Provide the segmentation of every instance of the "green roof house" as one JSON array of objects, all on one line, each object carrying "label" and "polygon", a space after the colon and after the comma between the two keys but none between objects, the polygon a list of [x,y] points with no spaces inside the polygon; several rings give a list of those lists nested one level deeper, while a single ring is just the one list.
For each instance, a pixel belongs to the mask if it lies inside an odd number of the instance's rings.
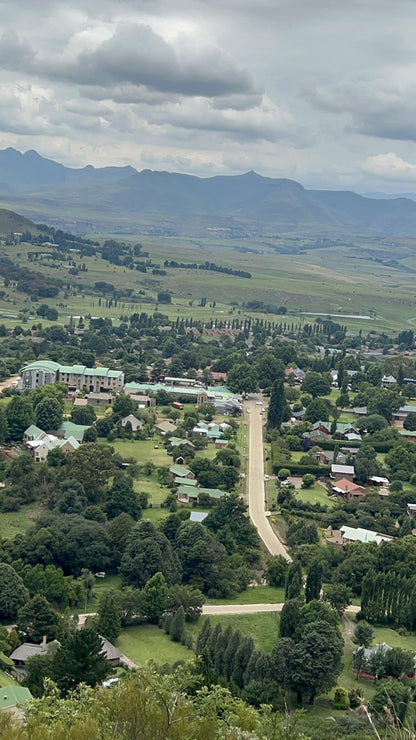
[{"label": "green roof house", "polygon": [[0,709],[10,709],[17,706],[19,704],[25,704],[33,698],[31,693],[28,688],[15,685],[8,685],[0,688]]}]

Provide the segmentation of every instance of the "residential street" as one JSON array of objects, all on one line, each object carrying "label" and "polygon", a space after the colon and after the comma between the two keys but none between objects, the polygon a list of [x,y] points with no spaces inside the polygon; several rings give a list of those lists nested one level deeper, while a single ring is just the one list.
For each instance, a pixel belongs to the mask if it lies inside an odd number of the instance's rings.
[{"label": "residential street", "polygon": [[263,457],[263,439],[262,435],[263,417],[260,412],[262,407],[255,402],[262,398],[258,396],[251,399],[244,404],[245,411],[249,418],[249,458],[248,489],[249,511],[250,517],[266,547],[272,555],[281,555],[290,562],[292,560],[285,547],[273,531],[269,521],[265,514],[264,468]]}]

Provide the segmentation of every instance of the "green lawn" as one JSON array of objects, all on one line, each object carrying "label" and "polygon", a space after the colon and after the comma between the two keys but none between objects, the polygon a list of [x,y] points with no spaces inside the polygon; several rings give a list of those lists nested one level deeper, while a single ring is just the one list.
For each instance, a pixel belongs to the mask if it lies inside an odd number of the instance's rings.
[{"label": "green lawn", "polygon": [[[211,623],[214,627],[218,622],[225,628],[230,625],[235,629],[239,629],[243,634],[252,637],[256,648],[270,652],[277,643],[279,630],[279,615],[275,615],[271,613],[258,613],[260,614],[237,615],[217,615],[209,617]],[[197,623],[186,625],[193,636],[194,643],[206,617],[201,617]]]},{"label": "green lawn", "polygon": [[105,438],[99,438],[97,442],[110,445],[114,448],[115,452],[119,454],[124,458],[131,457],[135,459],[140,464],[151,461],[157,466],[172,465],[172,458],[167,453],[163,445],[163,441],[156,435],[152,440],[140,440],[118,439],[110,442]]},{"label": "green lawn", "polygon": [[311,488],[307,489],[298,489],[296,492],[296,497],[301,500],[313,504],[318,503],[322,505],[331,507],[335,505],[335,503],[329,499],[327,490],[321,485],[316,482]]},{"label": "green lawn", "polygon": [[232,599],[207,599],[207,603],[216,605],[227,604],[239,604],[243,605],[248,604],[257,604],[284,603],[284,588],[275,588],[267,586],[258,586],[256,587],[250,587]]},{"label": "green lawn", "polygon": [[121,577],[117,575],[107,575],[104,579],[96,578],[93,590],[92,597],[85,603],[81,604],[77,607],[71,609],[72,612],[77,614],[82,613],[92,613],[97,611],[100,599],[106,591],[121,589]]},{"label": "green lawn", "polygon": [[0,688],[9,685],[17,685],[17,682],[12,678],[8,676],[1,670],[0,671]]},{"label": "green lawn", "polygon": [[126,655],[139,665],[144,665],[150,661],[160,664],[168,663],[172,664],[180,660],[189,660],[194,658],[193,652],[180,644],[172,642],[166,634],[156,626],[148,625],[135,626],[124,629],[116,642],[116,646]]},{"label": "green lawn", "polygon": [[33,524],[37,513],[32,504],[24,506],[17,512],[0,512],[0,529],[1,537],[8,539],[13,539],[16,535],[25,533],[28,528]]}]

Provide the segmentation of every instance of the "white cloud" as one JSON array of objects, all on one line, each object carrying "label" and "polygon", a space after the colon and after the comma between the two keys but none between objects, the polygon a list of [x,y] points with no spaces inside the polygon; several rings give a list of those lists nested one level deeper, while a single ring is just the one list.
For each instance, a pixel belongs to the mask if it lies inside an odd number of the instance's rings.
[{"label": "white cloud", "polygon": [[416,181],[416,164],[412,164],[399,157],[393,151],[385,154],[380,154],[367,158],[363,163],[362,167],[365,172],[376,176],[385,180],[398,180],[402,182],[412,182]]}]

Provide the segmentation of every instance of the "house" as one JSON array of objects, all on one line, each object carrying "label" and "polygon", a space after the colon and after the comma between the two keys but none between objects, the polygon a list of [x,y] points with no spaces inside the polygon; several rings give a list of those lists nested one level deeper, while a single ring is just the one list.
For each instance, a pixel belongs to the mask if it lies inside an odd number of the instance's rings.
[{"label": "house", "polygon": [[184,479],[195,479],[195,476],[193,472],[184,466],[177,464],[173,464],[169,469],[170,474],[173,479],[177,478]]},{"label": "house", "polygon": [[189,440],[185,438],[173,437],[169,437],[169,438],[166,443],[169,446],[173,448],[184,446],[186,446],[190,448],[191,449],[195,449],[195,445]]},{"label": "house", "polygon": [[366,496],[366,490],[361,486],[357,485],[346,479],[341,479],[336,481],[336,482],[332,487],[333,492],[341,496],[347,500],[355,500],[364,501]]},{"label": "house", "polygon": [[42,438],[46,436],[45,432],[35,425],[31,425],[23,432],[23,442],[26,443],[30,441],[34,441]]},{"label": "house", "polygon": [[141,420],[137,419],[137,417],[132,414],[127,415],[129,416],[124,417],[121,421],[121,426],[124,428],[130,422],[133,432],[137,432],[137,429],[142,429],[143,427],[143,423]]},{"label": "house", "polygon": [[359,432],[352,424],[348,423],[337,422],[334,434],[345,436],[343,437],[347,438],[351,435],[356,435],[360,440],[361,438]]},{"label": "house", "polygon": [[87,401],[87,405],[95,407],[100,407],[107,406],[112,404],[114,400],[114,395],[111,393],[104,393],[106,392],[96,393],[92,392],[85,396]]},{"label": "house", "polygon": [[25,705],[33,698],[31,693],[28,688],[16,685],[6,685],[1,688],[0,693],[0,710],[7,710],[17,717],[21,717],[22,712],[19,712],[18,705]]},{"label": "house", "polygon": [[[153,407],[156,405],[156,398],[148,396],[136,394],[137,393],[129,393],[130,397],[138,404],[138,409],[143,409]],[[126,394],[127,392],[126,388],[125,390]]]},{"label": "house", "polygon": [[306,412],[306,408],[302,407],[303,408],[295,412],[292,408],[291,411],[291,418],[295,421],[302,421]]},{"label": "house", "polygon": [[208,512],[196,512],[192,511],[190,517],[190,521],[192,522],[201,523],[207,518],[208,514]]},{"label": "house", "polygon": [[[32,657],[36,655],[44,655],[48,653],[51,648],[58,648],[62,645],[56,640],[47,643],[45,637],[41,644],[27,643],[23,643],[12,652],[10,657],[18,671],[24,673],[24,669],[27,661]],[[108,661],[114,666],[119,665],[123,654],[105,638],[100,635],[103,644],[101,652],[104,653]]]},{"label": "house", "polygon": [[314,423],[312,427],[312,431],[321,433],[323,435],[328,437],[331,436],[331,423],[327,421],[318,421]]},{"label": "house", "polygon": [[364,407],[353,407],[352,411],[355,416],[358,417],[366,416],[368,412],[367,410],[367,406],[362,406]]},{"label": "house", "polygon": [[416,438],[416,431],[413,431],[402,429],[399,430],[399,435],[405,439],[411,440],[415,440]]},{"label": "house", "polygon": [[[57,448],[61,449],[64,453],[73,452],[79,447],[79,443],[74,437],[70,436],[66,439],[61,439],[52,434],[47,434],[36,427],[29,427],[24,434],[25,446],[33,456],[36,463],[46,462],[49,452]],[[32,436],[35,436],[37,433],[37,439],[28,439]],[[36,433],[32,430],[38,430]]]},{"label": "house", "polygon": [[183,477],[178,476],[174,478],[174,481],[175,485],[179,486],[183,485],[186,480],[186,486],[193,486],[191,487],[197,486],[197,480],[195,479],[188,478],[184,479]]},{"label": "house", "polygon": [[[334,457],[334,451],[330,451],[318,450],[314,451],[310,450],[309,453],[320,465],[328,465],[333,463]],[[338,452],[337,459],[337,463],[341,464],[345,464],[347,458],[345,454]]]},{"label": "house", "polygon": [[397,383],[397,381],[395,377],[391,375],[387,376],[385,374],[382,378],[381,383],[384,388],[388,388]]},{"label": "house", "polygon": [[410,413],[416,413],[416,406],[404,405],[397,410],[393,412],[392,416],[393,420],[396,424],[401,426],[404,420],[408,415]]},{"label": "house", "polygon": [[174,424],[167,420],[161,420],[155,424],[155,429],[158,434],[163,437],[175,434],[178,430],[178,426]]},{"label": "house", "polygon": [[115,667],[120,665],[123,654],[110,642],[103,636],[99,635],[102,641],[102,647],[101,651],[105,656],[110,664]]},{"label": "house", "polygon": [[335,464],[331,464],[331,478],[338,480],[345,479],[352,482],[355,476],[354,466]]},{"label": "house", "polygon": [[373,476],[368,479],[368,483],[372,485],[377,486],[389,487],[390,483],[389,479],[379,476]]},{"label": "house", "polygon": [[407,513],[410,518],[415,519],[416,519],[416,504],[410,503],[408,503],[407,506]]},{"label": "house", "polygon": [[82,425],[74,424],[73,422],[65,421],[60,426],[58,430],[58,436],[65,439],[74,438],[78,443],[82,443],[84,437],[84,433],[89,429],[90,429],[90,425]]},{"label": "house", "polygon": [[216,439],[215,442],[215,448],[217,449],[221,449],[226,447],[228,443],[228,440],[224,439]]},{"label": "house", "polygon": [[214,500],[218,500],[223,497],[227,495],[227,492],[217,489],[213,489],[194,487],[188,485],[186,480],[184,484],[179,487],[177,493],[177,497],[180,502],[185,503],[193,502],[197,503],[199,499],[200,494],[207,494],[210,498]]},{"label": "house", "polygon": [[356,528],[345,526],[341,528],[342,541],[345,546],[348,543],[357,541],[365,543],[374,542],[379,545],[383,542],[394,542],[396,538],[373,531],[362,528]]}]

